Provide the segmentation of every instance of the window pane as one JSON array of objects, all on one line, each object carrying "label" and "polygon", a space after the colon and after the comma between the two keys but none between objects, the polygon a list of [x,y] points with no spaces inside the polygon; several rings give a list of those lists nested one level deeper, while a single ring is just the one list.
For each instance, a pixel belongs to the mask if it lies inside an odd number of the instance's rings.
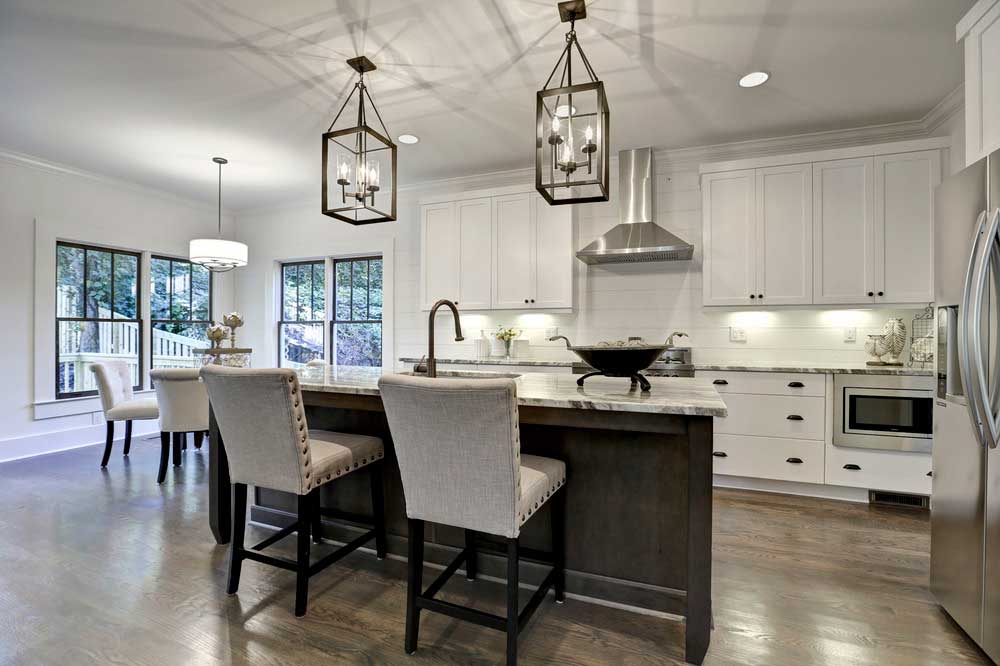
[{"label": "window pane", "polygon": [[335,318],[339,320],[347,320],[351,319],[351,270],[352,262],[347,261],[336,263],[336,307]]},{"label": "window pane", "polygon": [[134,386],[138,383],[140,338],[138,324],[134,322],[69,322],[61,321],[58,326],[58,375],[57,394],[97,390],[93,375],[88,368],[92,363],[113,360],[125,360],[129,365]]},{"label": "window pane", "polygon": [[171,261],[157,258],[152,258],[151,263],[151,315],[153,319],[166,319],[170,318],[169,305],[169,286]]},{"label": "window pane", "polygon": [[353,302],[353,320],[365,320],[369,318],[368,313],[368,261],[355,261],[353,264],[353,288],[352,292]]},{"label": "window pane", "polygon": [[192,300],[193,306],[192,319],[206,321],[210,319],[210,303],[211,275],[209,270],[202,266],[191,264],[192,278]]},{"label": "window pane", "polygon": [[382,319],[382,268],[383,264],[381,259],[370,260],[369,309],[371,319]]},{"label": "window pane", "polygon": [[83,288],[84,260],[85,251],[81,248],[59,245],[57,249],[57,317],[84,317]]},{"label": "window pane", "polygon": [[280,366],[294,368],[304,367],[309,360],[322,359],[324,355],[323,324],[302,324],[294,323],[280,325],[279,341],[281,353]]},{"label": "window pane", "polygon": [[375,323],[361,323],[357,324],[335,324],[336,348],[336,365],[363,366],[381,366],[382,362],[381,335],[381,324]]},{"label": "window pane", "polygon": [[191,274],[191,264],[186,262],[172,261],[171,290],[172,297],[170,319],[175,320],[189,320],[191,315],[190,302]]},{"label": "window pane", "polygon": [[154,323],[152,334],[152,368],[195,368],[201,366],[201,359],[193,354],[192,349],[208,347],[206,332],[208,324],[203,323],[169,322]]},{"label": "window pane", "polygon": [[113,255],[114,272],[114,318],[129,319],[137,319],[137,303],[136,292],[138,276],[138,258],[132,255],[117,254]]},{"label": "window pane", "polygon": [[283,293],[282,318],[287,321],[291,321],[295,320],[297,311],[297,291],[298,265],[283,266]]},{"label": "window pane", "polygon": [[313,264],[312,299],[312,320],[323,320],[325,316],[325,267],[324,263]]},{"label": "window pane", "polygon": [[110,252],[88,250],[86,254],[87,274],[87,291],[85,316],[96,318],[110,318],[112,310],[111,293],[112,256]]},{"label": "window pane", "polygon": [[313,286],[311,265],[300,265],[298,273],[298,291],[296,315],[295,319],[299,321],[309,321],[312,317],[311,299]]}]

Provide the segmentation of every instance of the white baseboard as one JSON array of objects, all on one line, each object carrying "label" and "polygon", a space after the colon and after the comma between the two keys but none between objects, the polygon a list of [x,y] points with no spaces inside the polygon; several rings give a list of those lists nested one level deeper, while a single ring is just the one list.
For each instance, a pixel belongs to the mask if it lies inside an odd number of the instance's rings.
[{"label": "white baseboard", "polygon": [[[104,423],[91,426],[56,431],[0,440],[0,463],[100,444],[105,442],[106,427]],[[154,420],[133,421],[133,441],[153,433],[158,433],[158,422]],[[124,435],[124,421],[116,425],[116,441],[120,442]]]},{"label": "white baseboard", "polygon": [[713,486],[720,487],[760,491],[853,502],[868,503],[868,489],[774,480],[723,475],[715,474],[713,478]]}]

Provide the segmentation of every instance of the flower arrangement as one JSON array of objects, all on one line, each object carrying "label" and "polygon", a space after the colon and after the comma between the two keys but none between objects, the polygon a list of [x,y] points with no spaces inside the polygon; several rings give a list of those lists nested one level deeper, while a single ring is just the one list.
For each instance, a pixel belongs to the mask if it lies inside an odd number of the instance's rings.
[{"label": "flower arrangement", "polygon": [[244,325],[244,320],[242,314],[238,312],[231,312],[223,315],[223,324],[229,328],[229,334],[231,343],[231,347],[236,347],[235,330]]},{"label": "flower arrangement", "polygon": [[213,348],[221,346],[221,342],[229,336],[229,328],[221,324],[213,324],[206,329],[206,336],[209,340]]},{"label": "flower arrangement", "polygon": [[513,328],[500,325],[495,332],[494,335],[496,339],[502,341],[504,344],[506,357],[510,359],[511,353],[511,342],[523,332]]}]

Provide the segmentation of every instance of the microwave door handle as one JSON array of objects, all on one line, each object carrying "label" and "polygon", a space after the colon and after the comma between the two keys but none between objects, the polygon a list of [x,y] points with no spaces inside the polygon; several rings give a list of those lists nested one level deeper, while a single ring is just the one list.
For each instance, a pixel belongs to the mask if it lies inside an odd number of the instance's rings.
[{"label": "microwave door handle", "polygon": [[970,359],[971,349],[971,320],[973,275],[976,267],[987,213],[984,209],[979,215],[972,240],[967,268],[963,284],[962,299],[960,306],[960,317],[958,321],[958,354],[962,387],[967,400],[975,432],[980,443],[985,445],[985,438],[982,423],[982,415],[977,391],[978,383],[973,375],[973,364]]},{"label": "microwave door handle", "polygon": [[984,357],[989,352],[984,352],[982,344],[982,316],[984,304],[988,294],[987,285],[987,273],[998,269],[994,249],[1000,229],[1000,208],[992,217],[987,232],[982,238],[978,269],[975,275],[975,285],[972,293],[974,300],[972,308],[970,337],[974,378],[974,390],[978,390],[977,400],[984,428],[984,438],[989,448],[996,448],[1000,434],[996,417],[992,407],[992,398],[987,381],[987,368]]}]

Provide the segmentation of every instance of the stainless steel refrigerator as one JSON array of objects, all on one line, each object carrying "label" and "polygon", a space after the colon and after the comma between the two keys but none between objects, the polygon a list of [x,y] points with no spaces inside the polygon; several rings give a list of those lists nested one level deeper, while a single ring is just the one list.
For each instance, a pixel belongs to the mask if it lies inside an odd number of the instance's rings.
[{"label": "stainless steel refrigerator", "polygon": [[1000,359],[998,353],[1000,262],[1000,150],[942,182],[935,193],[935,294],[937,306],[938,350],[936,357],[937,390],[934,411],[931,571],[931,589],[941,606],[995,662],[1000,662],[1000,449]]}]

